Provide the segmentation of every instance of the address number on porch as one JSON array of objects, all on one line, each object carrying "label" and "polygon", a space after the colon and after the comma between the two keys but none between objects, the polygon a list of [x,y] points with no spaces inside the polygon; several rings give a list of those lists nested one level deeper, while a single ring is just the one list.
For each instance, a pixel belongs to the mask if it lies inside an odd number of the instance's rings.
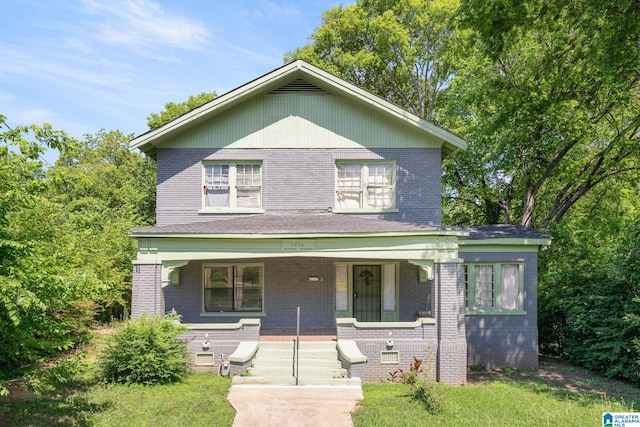
[{"label": "address number on porch", "polygon": [[291,240],[283,240],[281,243],[282,250],[315,250],[315,241]]}]

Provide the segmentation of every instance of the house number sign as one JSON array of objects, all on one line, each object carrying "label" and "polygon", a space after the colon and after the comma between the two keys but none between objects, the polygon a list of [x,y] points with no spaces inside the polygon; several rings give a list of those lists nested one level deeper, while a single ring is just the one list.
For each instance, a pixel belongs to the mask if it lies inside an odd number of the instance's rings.
[{"label": "house number sign", "polygon": [[315,250],[315,242],[306,240],[281,240],[281,246],[282,250]]}]

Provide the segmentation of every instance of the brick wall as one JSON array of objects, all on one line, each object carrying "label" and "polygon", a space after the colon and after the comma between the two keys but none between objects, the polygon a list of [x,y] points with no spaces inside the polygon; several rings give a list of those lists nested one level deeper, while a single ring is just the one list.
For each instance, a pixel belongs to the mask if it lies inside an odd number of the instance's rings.
[{"label": "brick wall", "polygon": [[513,367],[534,368],[538,366],[537,294],[537,253],[459,253],[466,262],[497,262],[524,261],[524,273],[523,296],[525,315],[475,315],[471,314],[466,316],[466,333],[468,345],[467,363],[471,366],[500,367]]},{"label": "brick wall", "polygon": [[396,174],[397,182],[396,203],[400,212],[372,215],[391,220],[441,224],[440,149],[434,149],[280,149],[157,149],[157,226],[207,221],[224,217],[218,214],[198,214],[202,201],[202,160],[258,160],[263,162],[263,207],[267,212],[288,211],[324,211],[334,207],[335,159],[392,159],[396,161]]}]

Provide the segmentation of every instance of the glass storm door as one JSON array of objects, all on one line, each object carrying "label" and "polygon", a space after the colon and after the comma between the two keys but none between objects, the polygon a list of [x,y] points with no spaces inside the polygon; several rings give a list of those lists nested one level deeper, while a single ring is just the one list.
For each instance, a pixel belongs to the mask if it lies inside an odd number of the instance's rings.
[{"label": "glass storm door", "polygon": [[381,322],[381,265],[353,265],[353,315],[358,321],[365,322]]}]

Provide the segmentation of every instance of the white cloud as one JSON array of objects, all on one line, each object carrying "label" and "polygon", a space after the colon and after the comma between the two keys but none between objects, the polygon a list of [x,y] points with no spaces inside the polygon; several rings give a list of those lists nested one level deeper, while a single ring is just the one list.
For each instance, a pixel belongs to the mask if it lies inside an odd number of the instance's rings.
[{"label": "white cloud", "polygon": [[97,20],[90,20],[86,24],[89,28],[89,35],[105,43],[126,47],[138,53],[153,51],[161,51],[169,47],[185,50],[199,50],[208,43],[209,32],[206,26],[199,22],[168,13],[157,3],[150,0],[84,0],[84,12],[89,15],[97,16]]}]

